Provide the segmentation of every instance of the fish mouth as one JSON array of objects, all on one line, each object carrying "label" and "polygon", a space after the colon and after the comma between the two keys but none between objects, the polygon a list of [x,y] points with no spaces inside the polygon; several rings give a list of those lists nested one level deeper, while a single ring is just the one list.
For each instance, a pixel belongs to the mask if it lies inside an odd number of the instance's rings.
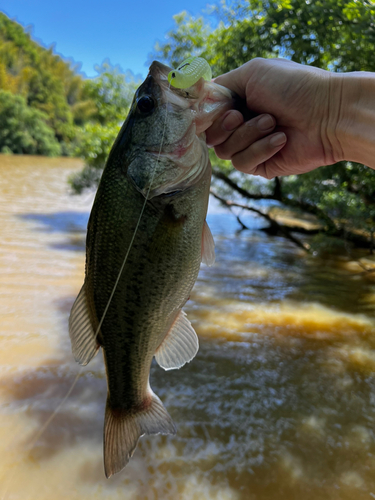
[{"label": "fish mouth", "polygon": [[160,96],[162,102],[172,106],[175,105],[183,109],[190,109],[193,113],[197,136],[209,128],[216,119],[230,109],[237,109],[236,100],[238,100],[238,96],[230,90],[213,82],[205,81],[202,77],[193,85],[185,89],[179,89],[171,86],[168,80],[168,75],[173,69],[166,65],[154,60],[149,69],[149,74],[160,88]]},{"label": "fish mouth", "polygon": [[226,88],[201,78],[193,85],[185,89],[179,89],[172,86],[168,81],[168,75],[173,69],[158,61],[154,61],[150,66],[148,75],[144,83],[139,90],[139,95],[146,93],[153,96],[160,107],[166,109],[162,114],[166,120],[174,118],[177,127],[173,127],[169,122],[164,125],[163,139],[161,148],[160,143],[148,144],[146,152],[154,157],[162,157],[172,161],[177,167],[182,168],[181,177],[185,179],[186,173],[202,154],[206,157],[209,153],[202,152],[205,146],[205,130],[210,127],[214,120],[233,107],[233,92]]},{"label": "fish mouth", "polygon": [[185,89],[180,89],[173,86],[168,82],[168,74],[174,69],[157,61],[153,61],[149,69],[148,77],[151,76],[160,88],[163,95],[163,101],[173,104],[181,105],[185,108],[194,107],[196,103],[200,101],[204,92],[204,88],[205,82],[202,78],[193,85]]},{"label": "fish mouth", "polygon": [[172,68],[158,61],[153,61],[150,67],[149,68],[149,75],[150,75],[160,82],[167,81],[167,85],[169,86],[168,79],[168,75],[171,70],[172,72]]}]

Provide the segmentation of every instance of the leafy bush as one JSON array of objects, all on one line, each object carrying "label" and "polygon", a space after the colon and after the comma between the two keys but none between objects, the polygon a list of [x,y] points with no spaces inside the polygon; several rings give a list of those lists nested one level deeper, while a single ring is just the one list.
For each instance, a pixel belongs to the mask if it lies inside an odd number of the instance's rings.
[{"label": "leafy bush", "polygon": [[98,184],[100,177],[111,148],[115,140],[120,129],[120,123],[114,123],[102,124],[96,123],[88,123],[78,130],[77,145],[74,151],[74,155],[85,159],[85,168],[80,172],[72,176],[69,181],[73,189],[76,193],[80,193],[85,189],[89,188]]},{"label": "leafy bush", "polygon": [[59,155],[61,151],[60,145],[55,137],[54,131],[47,124],[48,115],[38,110],[27,106],[26,100],[21,96],[12,94],[11,92],[0,90],[0,152],[22,154],[35,154],[51,156]]},{"label": "leafy bush", "polygon": [[90,120],[77,129],[76,146],[74,150],[74,155],[85,159],[85,166],[83,171],[71,177],[70,183],[74,191],[78,193],[85,189],[97,185],[111,148],[116,138],[122,123],[126,117],[135,91],[139,83],[135,81],[132,76],[121,72],[119,68],[111,65],[108,60],[101,65],[96,67],[98,77],[86,81],[82,96],[92,103]]}]

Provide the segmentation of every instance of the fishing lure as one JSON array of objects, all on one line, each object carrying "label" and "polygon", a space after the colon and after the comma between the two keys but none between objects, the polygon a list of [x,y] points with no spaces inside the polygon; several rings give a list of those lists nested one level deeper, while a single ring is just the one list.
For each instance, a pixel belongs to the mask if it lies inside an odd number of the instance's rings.
[{"label": "fishing lure", "polygon": [[212,78],[212,72],[210,66],[207,61],[203,58],[199,57],[188,57],[176,70],[172,70],[168,75],[168,82],[176,88],[184,89],[189,87],[195,84],[200,78],[204,78],[204,80],[210,81]]}]

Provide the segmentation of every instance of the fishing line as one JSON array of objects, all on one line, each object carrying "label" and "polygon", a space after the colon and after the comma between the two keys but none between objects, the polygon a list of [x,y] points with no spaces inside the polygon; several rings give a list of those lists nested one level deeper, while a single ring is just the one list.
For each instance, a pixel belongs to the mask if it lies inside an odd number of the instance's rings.
[{"label": "fishing line", "polygon": [[[95,333],[95,340],[97,337],[119,282],[135,238],[137,232],[149,197],[156,172],[156,168],[159,162],[163,145],[165,135],[167,119],[168,119],[168,95],[167,93],[166,106],[166,110],[162,133],[159,150],[156,162],[151,175],[150,185],[147,191],[135,229],[116,280],[110,296],[98,326]],[[32,450],[37,442],[44,433],[67,400],[71,394],[78,381],[84,367],[81,366],[72,384],[63,399],[38,432],[28,447],[29,452]],[[16,467],[9,479],[8,484],[10,485],[19,467]],[[8,490],[8,486],[7,486],[3,493],[2,500],[4,500]],[[170,90],[171,86],[169,83],[168,90]]]},{"label": "fishing line", "polygon": [[[143,215],[148,199],[152,186],[156,171],[156,168],[159,162],[160,157],[164,139],[166,126],[168,115],[168,99],[167,97],[166,106],[166,111],[162,134],[157,160],[154,169],[153,167],[150,183],[137,223],[131,240],[127,251],[110,296],[98,326],[95,335],[95,339],[99,333],[101,327],[113,297],[120,279],[131,249]],[[170,90],[170,83],[167,89]]]}]

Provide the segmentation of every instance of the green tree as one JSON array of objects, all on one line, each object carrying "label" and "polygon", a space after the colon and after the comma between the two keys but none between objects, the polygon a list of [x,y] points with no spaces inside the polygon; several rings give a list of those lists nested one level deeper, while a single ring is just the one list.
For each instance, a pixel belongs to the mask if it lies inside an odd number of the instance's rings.
[{"label": "green tree", "polygon": [[0,152],[5,153],[10,152],[20,154],[29,154],[54,156],[59,155],[61,151],[60,146],[55,137],[54,132],[47,124],[48,116],[40,111],[29,107],[23,97],[14,95],[11,92],[0,90]]},{"label": "green tree", "polygon": [[82,98],[90,100],[92,104],[92,112],[90,119],[103,125],[105,124],[123,121],[133,97],[135,90],[139,84],[134,79],[132,75],[123,73],[118,66],[112,66],[109,60],[105,60],[102,65],[94,67],[99,76],[92,79],[85,80],[82,93]]},{"label": "green tree", "polygon": [[[119,125],[126,115],[136,84],[131,75],[125,75],[116,67],[112,67],[108,60],[97,67],[98,77],[93,79],[85,79],[78,73],[76,68],[54,53],[53,47],[45,48],[33,40],[28,32],[17,23],[11,20],[4,14],[0,12],[0,89],[22,97],[29,108],[42,112],[43,115],[29,111],[28,116],[43,117],[43,123],[52,130],[60,144],[62,154],[82,156],[87,161],[87,165],[100,170],[119,129]],[[29,152],[30,147],[20,146],[20,142],[10,143],[10,137],[16,138],[14,134],[7,138],[7,151]],[[22,130],[21,122],[17,127]],[[91,179],[97,179],[95,174]]]},{"label": "green tree", "polygon": [[33,40],[28,32],[17,23],[11,20],[4,14],[0,12],[0,89],[8,91],[22,96],[26,99],[27,105],[40,111],[47,115],[48,124],[54,131],[56,136],[60,142],[69,142],[74,136],[75,106],[80,100],[84,81],[82,77],[77,74],[77,69],[54,53],[52,47],[46,49]]},{"label": "green tree", "polygon": [[70,179],[70,183],[75,193],[80,193],[85,189],[89,188],[98,184],[103,169],[111,148],[116,138],[121,126],[120,122],[113,122],[105,124],[101,124],[96,122],[88,122],[78,129],[77,134],[77,145],[74,151],[75,156],[79,156],[85,161],[85,165],[82,171],[73,175]]},{"label": "green tree", "polygon": [[[235,0],[220,5],[216,10],[219,21],[215,28],[211,28],[203,17],[195,19],[185,13],[175,16],[176,27],[168,33],[166,43],[157,45],[155,56],[175,66],[190,55],[195,55],[197,49],[201,50],[201,55],[209,61],[215,75],[234,69],[254,57],[285,57],[297,62],[335,71],[375,71],[375,5],[372,1],[338,0]],[[249,200],[267,199],[281,202],[290,208],[314,214],[322,223],[322,228],[328,235],[344,237],[358,245],[372,246],[375,228],[375,172],[363,166],[347,162],[325,167],[301,176],[292,176],[261,183],[256,179],[234,171],[225,162],[219,161],[213,157],[214,174],[221,182],[215,186],[220,187],[226,199],[239,197]],[[187,26],[189,30],[189,38],[185,41]]]},{"label": "green tree", "polygon": [[85,166],[83,171],[73,176],[70,180],[73,190],[77,193],[98,183],[108,155],[122,124],[126,117],[135,91],[139,83],[135,81],[132,75],[125,74],[117,67],[113,67],[108,60],[96,68],[98,75],[95,79],[86,80],[82,96],[87,102],[91,103],[86,116],[89,120],[77,129],[76,147],[74,153],[85,160]]}]

